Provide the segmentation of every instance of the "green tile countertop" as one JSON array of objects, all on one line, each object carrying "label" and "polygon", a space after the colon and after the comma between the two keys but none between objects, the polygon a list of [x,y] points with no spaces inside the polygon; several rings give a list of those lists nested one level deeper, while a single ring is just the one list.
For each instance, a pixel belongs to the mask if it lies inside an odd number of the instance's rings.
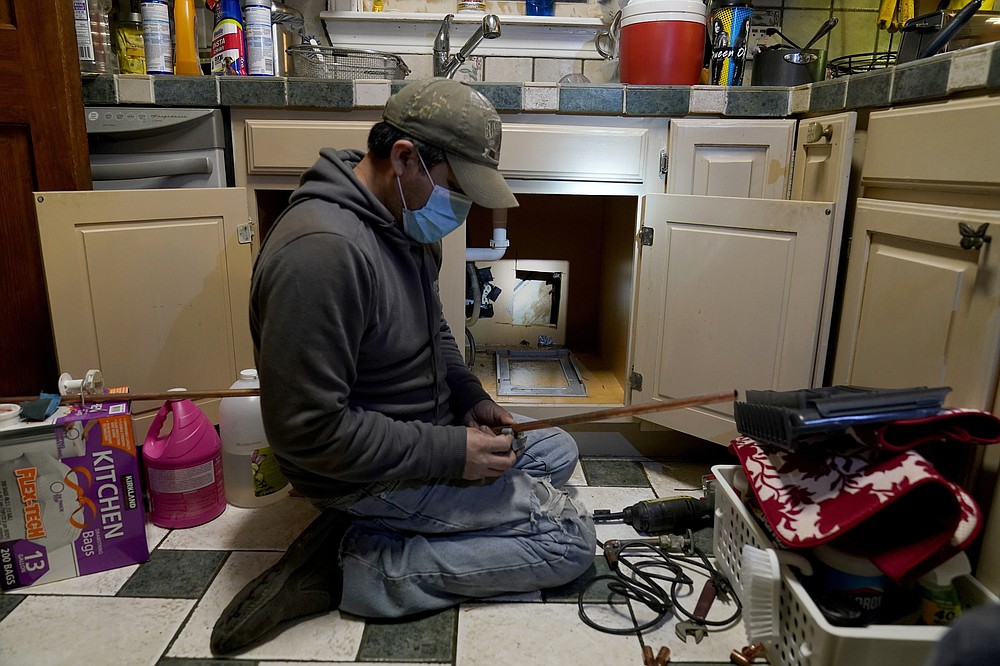
[{"label": "green tile countertop", "polygon": [[[737,117],[783,117],[892,106],[968,94],[990,94],[1000,90],[1000,41],[891,67],[791,88],[779,87],[657,86],[618,84],[502,83],[480,82],[471,84],[488,97],[501,114],[527,112],[619,116],[680,116],[704,114]],[[152,105],[168,107],[245,107],[344,111],[381,108],[391,92],[404,85],[406,81],[348,80],[323,80],[289,77],[169,76],[109,75],[83,79],[84,105]]]}]

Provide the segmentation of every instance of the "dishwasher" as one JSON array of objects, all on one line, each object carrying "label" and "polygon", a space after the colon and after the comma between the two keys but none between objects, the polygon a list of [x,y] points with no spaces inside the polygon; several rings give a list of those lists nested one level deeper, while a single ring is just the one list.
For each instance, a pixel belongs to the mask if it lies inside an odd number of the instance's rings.
[{"label": "dishwasher", "polygon": [[85,107],[86,122],[93,186],[95,190],[187,188],[218,188],[230,186],[227,163],[231,158],[231,151],[227,147],[225,126],[221,109],[200,108],[100,107]]}]

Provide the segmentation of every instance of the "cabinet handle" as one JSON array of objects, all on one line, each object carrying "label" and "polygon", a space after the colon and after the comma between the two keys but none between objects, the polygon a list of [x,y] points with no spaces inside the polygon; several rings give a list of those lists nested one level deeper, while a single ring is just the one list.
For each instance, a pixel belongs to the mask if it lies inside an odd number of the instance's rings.
[{"label": "cabinet handle", "polygon": [[960,245],[963,249],[972,250],[979,250],[983,244],[991,242],[991,236],[987,235],[988,223],[981,224],[978,228],[974,229],[968,224],[961,222],[958,225],[961,237],[960,241]]},{"label": "cabinet handle", "polygon": [[820,122],[812,122],[807,125],[806,143],[813,143],[818,142],[821,138],[825,138],[829,141],[832,141],[832,127],[828,125],[825,128]]}]

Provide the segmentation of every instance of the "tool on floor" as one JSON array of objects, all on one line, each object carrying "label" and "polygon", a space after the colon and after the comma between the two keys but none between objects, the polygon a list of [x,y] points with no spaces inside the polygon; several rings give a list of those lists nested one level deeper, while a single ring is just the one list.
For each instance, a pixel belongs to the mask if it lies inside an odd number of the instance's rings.
[{"label": "tool on floor", "polygon": [[603,509],[595,511],[594,520],[598,522],[621,520],[641,532],[648,534],[679,533],[712,525],[714,506],[713,496],[702,499],[698,499],[690,496],[679,496],[652,500],[644,500],[627,507],[620,512],[612,513]]},{"label": "tool on floor", "polygon": [[717,596],[717,589],[713,579],[709,577],[704,584],[691,619],[680,621],[676,626],[676,633],[679,638],[686,643],[688,636],[694,636],[696,643],[700,643],[708,632],[705,622],[708,613]]},{"label": "tool on floor", "polygon": [[516,424],[507,428],[493,428],[497,434],[504,434],[504,430],[510,430],[509,434],[518,435],[529,431],[572,424],[605,420],[625,416],[630,416],[731,401],[735,401],[738,397],[738,392],[734,390],[668,400],[646,403],[624,407],[619,407]]}]

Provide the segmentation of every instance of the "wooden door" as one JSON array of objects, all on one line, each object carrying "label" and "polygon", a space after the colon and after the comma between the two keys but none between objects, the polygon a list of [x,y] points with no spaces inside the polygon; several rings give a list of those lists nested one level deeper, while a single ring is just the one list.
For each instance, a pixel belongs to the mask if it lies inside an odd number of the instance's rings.
[{"label": "wooden door", "polygon": [[[834,204],[679,195],[650,195],[644,199],[643,226],[652,232],[651,245],[641,247],[633,370],[641,376],[641,389],[631,391],[631,404],[727,390],[765,389],[788,390],[809,386],[815,370],[826,270],[827,249]],[[736,435],[731,403],[653,414],[650,421],[725,445]]]},{"label": "wooden door", "polygon": [[54,391],[58,377],[32,195],[32,191],[90,189],[90,173],[72,3],[65,1],[10,0],[0,3],[0,174],[0,283],[5,290],[0,302],[0,395],[33,395],[44,389]]},{"label": "wooden door", "polygon": [[828,354],[841,251],[855,143],[856,112],[849,112],[800,121],[797,134],[794,171],[790,199],[801,201],[830,201],[835,203],[835,212],[830,230],[829,247],[826,269],[826,277],[818,351],[819,362],[815,369],[812,386],[821,386],[826,384]]},{"label": "wooden door", "polygon": [[690,194],[750,198],[787,199],[790,179],[792,151],[796,124],[794,120],[756,120],[681,119],[670,122],[666,190],[667,194]]},{"label": "wooden door", "polygon": [[946,405],[988,410],[993,407],[1000,347],[1000,253],[988,242],[978,249],[961,249],[958,225],[961,221],[975,228],[986,222],[991,230],[1000,230],[1000,212],[866,199],[857,202],[834,371],[834,382],[879,387],[952,386]]},{"label": "wooden door", "polygon": [[[160,392],[176,387],[199,390],[228,388],[237,378],[240,370],[254,365],[248,318],[251,247],[244,231],[248,221],[245,189],[238,188],[37,193],[37,204],[43,255],[60,370],[79,377],[90,368],[101,369],[108,386],[127,386],[133,392]],[[152,413],[160,404],[136,403],[132,405],[137,439],[144,438]],[[218,400],[201,402],[200,406],[216,423]]]}]

